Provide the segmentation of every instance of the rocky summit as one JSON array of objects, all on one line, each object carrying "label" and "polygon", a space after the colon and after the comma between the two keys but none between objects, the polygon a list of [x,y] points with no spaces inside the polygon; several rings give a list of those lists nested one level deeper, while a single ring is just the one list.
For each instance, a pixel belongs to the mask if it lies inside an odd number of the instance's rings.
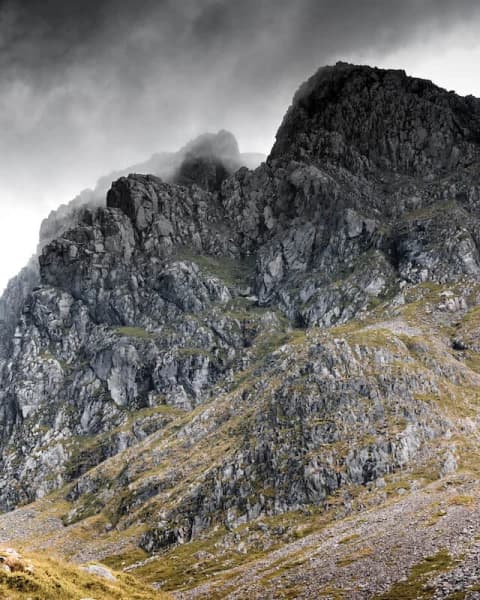
[{"label": "rocky summit", "polygon": [[[121,174],[106,193],[86,193],[43,223],[38,256],[9,285],[0,303],[0,509],[0,541],[35,554],[48,550],[72,562],[93,565],[91,577],[103,572],[127,585],[141,579],[143,597],[203,598],[468,599],[479,598],[480,476],[480,99],[456,95],[402,72],[341,63],[321,69],[300,87],[279,129],[270,155],[258,168],[248,169],[230,132],[202,136],[148,174]],[[0,590],[12,577],[0,574]],[[35,584],[35,572],[23,576]]]}]

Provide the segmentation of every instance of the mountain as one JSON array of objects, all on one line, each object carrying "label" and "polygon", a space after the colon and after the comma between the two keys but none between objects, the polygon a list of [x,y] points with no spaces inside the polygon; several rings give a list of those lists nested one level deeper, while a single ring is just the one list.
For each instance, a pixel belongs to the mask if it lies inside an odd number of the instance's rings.
[{"label": "mountain", "polygon": [[254,170],[238,166],[238,148],[228,133],[201,138],[202,153],[188,147],[169,183],[155,174],[122,176],[111,184],[104,206],[83,207],[71,224],[47,236],[39,257],[39,280],[26,297],[2,370],[0,388],[1,426],[0,508],[0,540],[38,552],[50,549],[74,562],[103,561],[179,598],[474,598],[480,529],[478,459],[479,455],[480,315],[480,99],[453,94],[402,72],[340,63],[321,69],[299,88],[278,132],[269,158]]},{"label": "mountain", "polygon": [[[132,172],[151,173],[167,181],[176,181],[186,173],[193,159],[200,165],[199,173],[206,172],[203,163],[210,161],[213,165],[218,164],[225,177],[244,165],[251,168],[258,166],[267,157],[258,153],[240,153],[236,139],[230,132],[222,130],[215,134],[204,134],[189,142],[177,152],[164,152],[155,154],[146,161],[131,166],[100,178],[93,190],[89,189],[83,190],[76,198],[52,211],[43,221],[40,228],[37,252],[22,271],[10,281],[4,293],[0,298],[0,359],[5,357],[11,344],[14,331],[25,301],[40,280],[38,258],[45,246],[79,223],[85,209],[105,206],[106,194],[113,180]],[[194,173],[190,183],[196,182]]]}]

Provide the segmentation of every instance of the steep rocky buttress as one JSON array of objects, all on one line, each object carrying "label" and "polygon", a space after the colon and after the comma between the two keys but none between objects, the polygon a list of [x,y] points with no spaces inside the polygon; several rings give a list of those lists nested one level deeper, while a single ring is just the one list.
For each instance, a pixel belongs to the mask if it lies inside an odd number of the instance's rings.
[{"label": "steep rocky buttress", "polygon": [[108,531],[142,527],[138,545],[149,553],[190,541],[218,527],[237,527],[259,517],[312,506],[327,508],[333,495],[343,492],[342,505],[347,512],[355,499],[348,491],[421,464],[441,475],[456,469],[463,457],[445,442],[473,427],[477,410],[469,406],[469,424],[457,398],[469,404],[480,381],[475,360],[479,349],[470,338],[480,294],[480,99],[461,97],[403,73],[341,63],[321,69],[298,90],[280,128],[269,158],[254,170],[239,167],[237,142],[227,134],[203,139],[202,153],[189,148],[170,183],[154,175],[122,175],[109,189],[104,206],[79,207],[68,228],[62,224],[46,237],[39,259],[39,272],[18,304],[14,288],[3,302],[23,306],[1,347],[0,419],[1,423],[0,507],[6,511],[60,489],[70,508],[64,514],[65,527],[102,514]]}]

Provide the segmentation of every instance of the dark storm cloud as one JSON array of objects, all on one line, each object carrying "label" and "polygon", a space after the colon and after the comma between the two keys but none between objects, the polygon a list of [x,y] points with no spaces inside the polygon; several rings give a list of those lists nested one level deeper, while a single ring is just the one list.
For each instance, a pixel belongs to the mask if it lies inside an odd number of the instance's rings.
[{"label": "dark storm cloud", "polygon": [[[39,100],[57,102],[62,94],[65,102],[72,102],[71,94],[78,94],[78,102],[99,99],[96,93],[115,97],[114,112],[128,111],[146,100],[142,95],[158,88],[160,105],[163,98],[178,97],[183,107],[187,90],[193,100],[197,89],[204,96],[206,84],[218,80],[229,88],[229,101],[243,101],[243,92],[268,95],[269,89],[258,89],[257,85],[267,83],[275,88],[304,76],[305,71],[323,63],[336,53],[377,46],[390,48],[415,36],[428,35],[436,28],[448,28],[479,15],[479,6],[477,1],[417,0],[388,1],[250,0],[171,0],[78,1],[52,0],[4,0],[0,6],[0,61],[2,86],[22,82],[32,93],[45,95]],[[215,91],[205,94],[215,101]],[[48,95],[56,89],[58,93],[53,99]]]},{"label": "dark storm cloud", "polygon": [[255,137],[258,146],[263,126],[265,146],[273,138],[272,119],[277,123],[296,86],[319,66],[355,51],[374,49],[384,52],[479,19],[480,7],[478,1],[416,0],[335,0],[99,0],[0,0],[0,147],[3,175],[18,173],[26,185],[34,179],[42,180],[55,167],[55,177],[73,177],[91,184],[93,175],[147,155],[156,149],[175,148],[192,135],[204,130],[228,126],[242,137]]},{"label": "dark storm cloud", "polygon": [[[290,76],[290,69],[305,62],[317,64],[332,53],[361,47],[382,46],[390,47],[418,34],[428,35],[434,29],[452,27],[457,23],[479,16],[479,6],[477,0],[391,0],[346,0],[342,1],[300,0],[108,0],[100,1],[86,0],[71,2],[63,0],[3,0],[0,4],[0,62],[4,77],[19,77],[39,87],[46,87],[68,75],[68,69],[85,69],[92,78],[119,79],[128,88],[128,84],[145,84],[144,77],[178,69],[191,75],[197,67],[219,68],[226,62],[242,72],[242,82],[250,87],[249,72],[256,79],[263,76],[273,79]],[[205,73],[198,69],[196,75],[200,82]]]}]

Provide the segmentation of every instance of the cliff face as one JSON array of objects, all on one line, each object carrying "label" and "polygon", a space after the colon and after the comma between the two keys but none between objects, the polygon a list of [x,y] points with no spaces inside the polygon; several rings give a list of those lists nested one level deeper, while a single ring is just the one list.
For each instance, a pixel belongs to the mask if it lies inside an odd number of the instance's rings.
[{"label": "cliff face", "polygon": [[[477,349],[467,335],[464,318],[474,324],[480,289],[480,169],[480,100],[462,98],[399,72],[341,64],[321,70],[297,91],[268,160],[253,172],[243,167],[231,174],[237,151],[229,139],[227,163],[187,152],[173,184],[152,175],[130,175],[113,182],[104,207],[82,208],[71,228],[49,238],[40,255],[40,283],[28,295],[0,378],[2,449],[0,505],[5,510],[42,496],[68,483],[66,525],[102,513],[119,532],[142,524],[141,546],[149,551],[192,539],[218,524],[234,527],[253,519],[311,505],[324,506],[334,492],[366,484],[427,461],[438,474],[454,470],[460,458],[442,442],[466,427],[459,407],[473,411],[468,394],[478,385]],[[449,341],[456,322],[456,350]],[[344,492],[346,511],[353,500]]]},{"label": "cliff face", "polygon": [[429,81],[408,77],[404,71],[389,71],[359,67],[339,62],[335,67],[324,67],[300,87],[278,133],[270,158],[307,159],[346,167],[349,171],[371,175],[378,171],[379,178],[394,174],[420,177],[425,180],[468,166],[478,160],[480,133],[480,101],[473,97],[459,97],[455,93],[442,90]]},{"label": "cliff face", "polygon": [[10,354],[12,341],[16,326],[22,311],[25,300],[40,281],[38,263],[35,257],[34,256],[20,273],[9,282],[0,300],[0,361],[7,358]]}]

